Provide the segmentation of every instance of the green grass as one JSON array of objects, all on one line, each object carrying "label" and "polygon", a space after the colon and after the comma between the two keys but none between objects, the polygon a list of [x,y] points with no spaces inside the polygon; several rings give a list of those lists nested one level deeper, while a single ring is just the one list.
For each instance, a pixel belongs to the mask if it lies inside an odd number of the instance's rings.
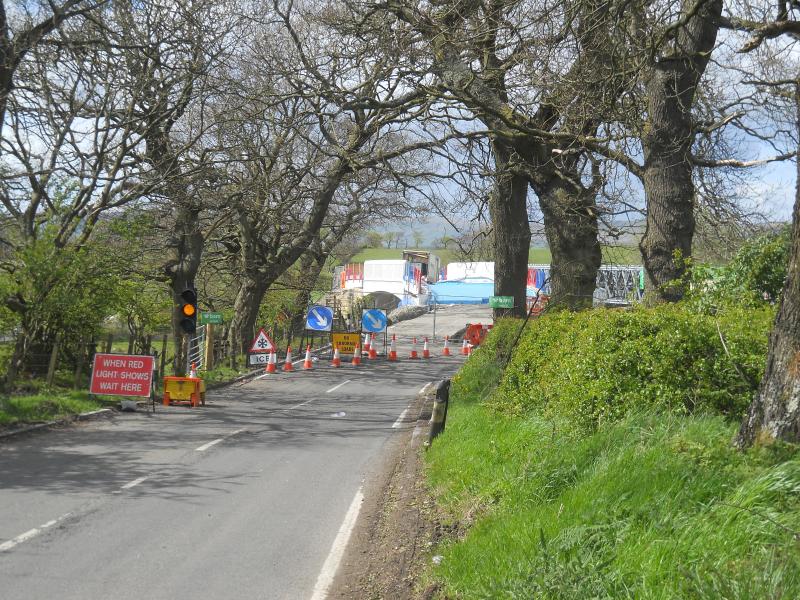
[{"label": "green grass", "polygon": [[102,408],[118,402],[118,398],[108,397],[89,399],[87,391],[74,391],[61,388],[54,388],[50,389],[42,388],[38,393],[18,396],[0,396],[0,426],[40,422],[55,420]]},{"label": "green grass", "polygon": [[447,429],[429,453],[429,480],[439,501],[455,523],[471,526],[463,540],[449,542],[435,551],[444,558],[427,576],[441,585],[441,598],[535,598],[800,598],[800,550],[794,532],[800,531],[800,460],[795,449],[780,445],[739,454],[730,444],[736,426],[718,417],[666,417],[653,414],[635,415],[600,429],[588,437],[553,435],[553,424],[536,417],[507,417],[456,397],[448,418]]},{"label": "green grass", "polygon": [[[604,264],[641,264],[641,258],[638,248],[630,246],[607,246],[602,249]],[[368,260],[383,260],[402,259],[403,249],[371,248],[365,248],[349,259],[348,263],[361,263]],[[548,248],[530,248],[529,253],[529,263],[536,264],[549,264],[551,260],[551,254]],[[448,249],[430,249],[429,251],[439,256],[445,265],[451,262],[463,262],[465,258]]]},{"label": "green grass", "polygon": [[[448,524],[457,534],[432,551],[444,557],[438,567],[431,564],[421,585],[438,584],[438,598],[456,599],[603,598],[659,599],[710,598],[743,599],[800,597],[800,454],[797,446],[776,443],[741,453],[731,446],[739,421],[708,411],[703,414],[676,414],[643,407],[588,429],[574,428],[570,413],[548,413],[535,405],[520,411],[498,411],[504,359],[519,322],[498,321],[491,335],[454,378],[446,431],[426,454],[428,482]],[[534,398],[538,384],[529,386]],[[560,327],[554,318],[548,326]]]}]

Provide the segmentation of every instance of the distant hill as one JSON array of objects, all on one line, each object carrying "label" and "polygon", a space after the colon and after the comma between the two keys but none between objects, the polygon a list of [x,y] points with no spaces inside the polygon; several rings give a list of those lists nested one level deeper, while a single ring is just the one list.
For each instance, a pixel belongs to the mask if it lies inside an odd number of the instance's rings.
[{"label": "distant hill", "polygon": [[[641,259],[638,247],[627,246],[608,246],[603,248],[603,263],[608,264],[641,264]],[[352,263],[360,263],[370,260],[401,260],[404,249],[372,248],[365,248],[351,257],[347,262]],[[469,260],[448,249],[424,249],[440,257],[444,265],[454,262],[465,262]],[[551,255],[548,248],[530,248],[529,253],[529,263],[540,264],[549,264],[551,260]]]}]

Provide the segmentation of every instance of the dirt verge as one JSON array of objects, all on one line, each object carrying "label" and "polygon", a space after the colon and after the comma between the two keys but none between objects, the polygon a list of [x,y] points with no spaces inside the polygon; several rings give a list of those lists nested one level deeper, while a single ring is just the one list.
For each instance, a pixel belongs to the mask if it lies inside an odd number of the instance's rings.
[{"label": "dirt verge", "polygon": [[384,462],[365,485],[365,500],[342,562],[328,595],[329,599],[409,600],[415,598],[428,597],[432,590],[421,592],[417,589],[418,577],[426,561],[430,560],[430,550],[439,538],[439,529],[436,523],[434,506],[426,489],[422,472],[424,445],[428,435],[428,423],[434,390],[430,389],[425,395],[418,396],[409,413],[419,415],[417,422],[408,424],[402,435],[396,436]]}]

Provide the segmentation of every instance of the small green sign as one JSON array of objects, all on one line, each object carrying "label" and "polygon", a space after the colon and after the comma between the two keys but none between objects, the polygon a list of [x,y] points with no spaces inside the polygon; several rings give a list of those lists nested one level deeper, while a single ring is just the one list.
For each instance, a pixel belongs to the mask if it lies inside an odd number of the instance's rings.
[{"label": "small green sign", "polygon": [[492,308],[502,308],[509,309],[514,308],[514,298],[511,296],[491,296],[489,299],[489,306]]},{"label": "small green sign", "polygon": [[200,324],[223,324],[223,318],[221,313],[217,312],[201,312],[199,318]]}]

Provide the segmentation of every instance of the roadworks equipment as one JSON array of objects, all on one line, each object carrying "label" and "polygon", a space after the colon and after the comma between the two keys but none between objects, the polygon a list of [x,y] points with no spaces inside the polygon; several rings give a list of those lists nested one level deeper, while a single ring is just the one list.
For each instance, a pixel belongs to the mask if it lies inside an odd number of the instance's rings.
[{"label": "roadworks equipment", "polygon": [[193,378],[197,378],[197,376],[196,363],[192,362],[190,371],[188,377]]},{"label": "roadworks equipment", "polygon": [[339,350],[337,345],[334,350],[334,353],[333,358],[331,364],[332,367],[340,367],[341,365],[341,360]]},{"label": "roadworks equipment", "polygon": [[352,359],[351,364],[354,368],[361,365],[361,348],[359,344],[354,350]]},{"label": "roadworks equipment", "polygon": [[451,356],[451,353],[449,347],[449,337],[445,335],[444,343],[444,347],[442,352],[442,356]]},{"label": "roadworks equipment", "polygon": [[371,334],[371,338],[369,347],[368,352],[368,358],[371,359],[376,359],[377,357],[377,351],[375,348],[375,333]]},{"label": "roadworks equipment", "polygon": [[292,364],[292,357],[291,346],[288,346],[285,360],[283,368],[283,372],[291,372],[295,370]]},{"label": "roadworks equipment", "polygon": [[417,350],[417,339],[418,338],[414,337],[412,343],[412,349],[409,358],[412,359],[419,359],[419,356]]},{"label": "roadworks equipment", "polygon": [[277,373],[277,357],[275,352],[271,351],[269,355],[268,361],[265,370],[266,373]]},{"label": "roadworks equipment", "polygon": [[303,365],[303,369],[307,370],[311,370],[313,365],[312,364],[311,356],[310,343],[307,347],[304,361]]},{"label": "roadworks equipment", "polygon": [[462,341],[462,345],[461,352],[462,355],[469,355],[468,342],[466,338],[465,337]]},{"label": "roadworks equipment", "polygon": [[396,361],[398,360],[396,348],[396,337],[393,333],[392,336],[389,353],[388,360],[391,361]]},{"label": "roadworks equipment", "polygon": [[365,335],[363,346],[363,352],[366,353],[369,357],[369,353],[371,348],[370,340],[370,337],[369,333],[365,333],[364,335]]},{"label": "roadworks equipment", "polygon": [[431,357],[428,344],[428,337],[424,338],[423,353],[422,355],[424,359],[428,359],[431,358]]}]

